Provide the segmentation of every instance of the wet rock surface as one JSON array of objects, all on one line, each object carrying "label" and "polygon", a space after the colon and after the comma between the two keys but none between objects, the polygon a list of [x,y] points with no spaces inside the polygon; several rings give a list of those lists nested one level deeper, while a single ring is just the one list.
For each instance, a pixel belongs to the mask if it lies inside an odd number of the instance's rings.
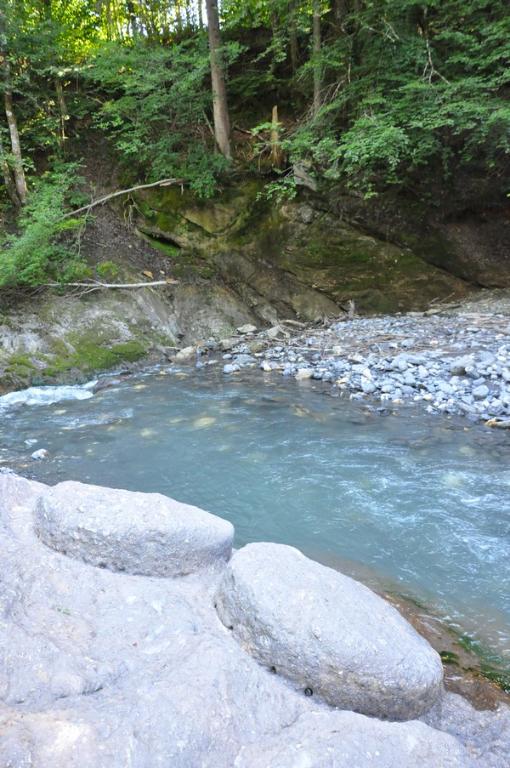
[{"label": "wet rock surface", "polygon": [[219,616],[245,650],[267,667],[288,678],[309,695],[316,695],[334,706],[384,718],[408,720],[428,710],[439,696],[443,674],[439,656],[390,605],[358,582],[308,559],[294,548],[277,544],[255,543],[246,546],[234,555],[221,582],[216,601]]},{"label": "wet rock surface", "polygon": [[[510,754],[509,708],[502,705],[494,712],[477,712],[462,698],[444,693],[424,717],[428,723],[390,723],[334,709],[291,685],[286,678],[258,663],[218,619],[213,599],[226,572],[227,564],[179,578],[157,578],[96,567],[47,547],[34,532],[34,516],[39,498],[49,492],[47,487],[4,472],[0,476],[0,541],[2,565],[0,656],[0,765],[12,768],[125,768],[149,768],[161,764],[179,768],[241,766],[296,766],[304,754],[310,766],[346,766],[385,765],[506,768]],[[76,487],[73,497],[77,505],[83,488]],[[136,499],[131,494],[131,514],[136,515]]]}]

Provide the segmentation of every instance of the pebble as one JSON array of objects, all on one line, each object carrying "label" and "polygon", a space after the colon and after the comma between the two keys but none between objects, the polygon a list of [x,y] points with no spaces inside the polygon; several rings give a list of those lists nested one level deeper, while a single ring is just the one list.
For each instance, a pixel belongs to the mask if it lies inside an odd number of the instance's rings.
[{"label": "pebble", "polygon": [[444,311],[436,306],[433,313],[415,313],[336,320],[323,326],[304,327],[298,331],[284,329],[278,324],[258,333],[255,326],[247,324],[237,329],[240,334],[256,334],[247,344],[245,339],[225,338],[218,343],[217,350],[224,353],[224,374],[231,374],[244,368],[256,366],[265,373],[272,372],[299,380],[330,382],[335,391],[347,393],[355,399],[369,398],[385,402],[399,403],[408,401],[420,404],[429,412],[465,416],[472,420],[510,420],[510,329],[507,315],[494,313],[488,309],[483,312]]}]

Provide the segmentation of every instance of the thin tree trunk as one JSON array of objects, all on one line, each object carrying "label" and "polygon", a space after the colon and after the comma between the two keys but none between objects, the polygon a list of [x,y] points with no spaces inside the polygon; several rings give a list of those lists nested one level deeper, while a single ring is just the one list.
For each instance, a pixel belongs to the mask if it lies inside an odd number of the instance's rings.
[{"label": "thin tree trunk", "polygon": [[197,0],[198,16],[198,21],[199,29],[202,30],[203,28],[203,0]]},{"label": "thin tree trunk", "polygon": [[60,130],[59,141],[63,149],[66,138],[65,127],[68,116],[62,82],[61,78],[57,75],[55,82],[57,101],[59,108],[59,116]]},{"label": "thin tree trunk", "polygon": [[332,6],[333,16],[336,25],[340,26],[343,22],[347,13],[347,8],[348,4],[347,0],[333,0]]},{"label": "thin tree trunk", "polygon": [[220,151],[227,159],[231,160],[230,133],[230,124],[224,71],[221,53],[221,41],[217,0],[206,0],[211,71],[214,125],[216,142]]},{"label": "thin tree trunk", "polygon": [[25,204],[27,195],[27,186],[23,166],[20,141],[16,118],[13,110],[12,91],[5,89],[4,96],[5,112],[9,129],[11,141],[11,149],[13,157],[14,165],[13,169],[17,193],[21,204]]},{"label": "thin tree trunk", "polygon": [[133,0],[127,0],[126,4],[126,8],[129,21],[129,25],[131,32],[132,39],[138,36],[138,22],[136,14]]},{"label": "thin tree trunk", "polygon": [[320,60],[321,48],[321,21],[320,0],[313,0],[313,19],[312,42],[313,72],[313,111],[314,117],[319,112],[321,104],[321,64]]},{"label": "thin tree trunk", "polygon": [[15,207],[20,207],[20,202],[7,160],[4,150],[2,140],[0,134],[0,164],[6,190],[11,201]]},{"label": "thin tree trunk", "polygon": [[297,32],[296,7],[296,0],[291,0],[289,3],[289,40],[290,56],[292,71],[294,74],[297,70],[299,65],[299,54]]},{"label": "thin tree trunk", "polygon": [[26,203],[27,192],[27,188],[23,166],[19,134],[15,114],[13,108],[13,104],[10,65],[8,58],[6,24],[5,15],[0,8],[0,66],[2,70],[4,85],[4,104],[6,117],[10,135],[11,145],[11,150],[13,157],[13,171],[17,195],[21,204]]},{"label": "thin tree trunk", "polygon": [[276,104],[272,109],[272,115],[270,139],[271,147],[271,165],[275,168],[280,168],[282,164],[282,149],[280,139],[280,135],[278,115],[278,108]]}]

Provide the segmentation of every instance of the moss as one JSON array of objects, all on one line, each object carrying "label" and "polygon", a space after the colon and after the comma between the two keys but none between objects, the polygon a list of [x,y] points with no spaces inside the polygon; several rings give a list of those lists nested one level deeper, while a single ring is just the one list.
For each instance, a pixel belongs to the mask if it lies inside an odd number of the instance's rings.
[{"label": "moss", "polygon": [[457,654],[451,651],[441,651],[440,654],[441,659],[444,664],[452,664],[459,665],[459,658]]},{"label": "moss", "polygon": [[35,365],[29,356],[25,354],[15,354],[10,356],[6,365],[6,371],[14,370],[18,368],[22,368],[30,370],[34,370],[36,367]]},{"label": "moss", "polygon": [[458,636],[458,643],[462,648],[478,657],[480,661],[480,672],[482,676],[490,680],[499,686],[505,692],[510,693],[510,670],[508,667],[508,661],[502,657],[489,651],[478,641],[466,635]]},{"label": "moss", "polygon": [[147,351],[146,346],[139,341],[135,340],[110,346],[98,344],[87,340],[82,340],[75,345],[75,352],[55,356],[41,374],[46,378],[54,378],[66,372],[76,369],[84,373],[91,373],[112,368],[123,362],[135,362],[145,355]]}]

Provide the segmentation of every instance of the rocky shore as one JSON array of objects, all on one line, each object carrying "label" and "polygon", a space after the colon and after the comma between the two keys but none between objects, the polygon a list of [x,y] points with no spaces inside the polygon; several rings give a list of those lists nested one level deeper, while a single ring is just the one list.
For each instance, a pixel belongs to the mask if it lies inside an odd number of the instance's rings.
[{"label": "rocky shore", "polygon": [[502,704],[493,712],[478,712],[462,697],[444,691],[442,665],[435,651],[390,604],[354,580],[306,558],[296,548],[258,542],[233,552],[233,527],[220,518],[157,494],[143,494],[66,482],[51,488],[6,472],[0,475],[0,532],[2,551],[2,632],[0,636],[0,765],[12,768],[110,768],[168,766],[175,768],[274,768],[356,768],[404,766],[408,768],[507,768],[510,758],[510,708]]},{"label": "rocky shore", "polygon": [[237,336],[217,341],[212,340],[180,351],[174,359],[178,362],[197,358],[197,365],[222,362],[224,375],[232,375],[245,368],[258,368],[265,374],[275,373],[301,381],[309,379],[331,383],[335,391],[348,393],[350,398],[376,400],[384,408],[411,402],[422,404],[428,412],[465,416],[474,421],[482,421],[493,427],[510,428],[510,302],[503,292],[500,300],[491,295],[491,301],[476,300],[455,306],[439,306],[426,311],[376,317],[347,317],[318,326],[286,321],[260,332],[253,324],[239,327]]}]

